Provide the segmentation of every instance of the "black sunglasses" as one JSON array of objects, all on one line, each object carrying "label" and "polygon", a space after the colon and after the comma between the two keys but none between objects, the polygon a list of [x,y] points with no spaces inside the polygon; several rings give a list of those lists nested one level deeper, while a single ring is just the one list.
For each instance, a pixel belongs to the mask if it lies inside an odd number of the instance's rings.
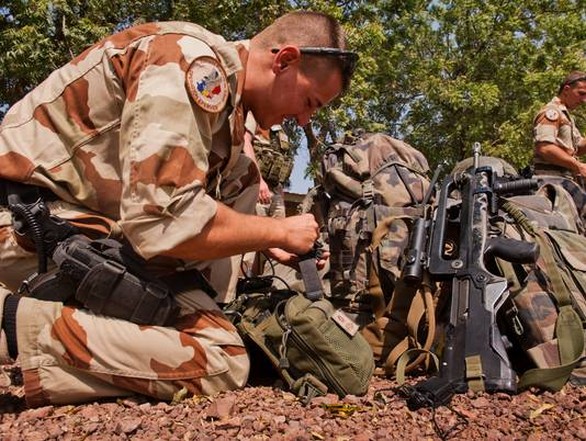
[{"label": "black sunglasses", "polygon": [[[354,73],[359,56],[357,53],[337,48],[325,47],[300,47],[299,49],[302,54],[320,56],[324,56],[335,57],[341,60],[342,64],[342,72],[344,76],[351,77]],[[270,51],[275,54],[279,52],[280,48],[274,48]]]},{"label": "black sunglasses", "polygon": [[581,81],[586,81],[586,76],[581,76],[583,77],[579,77],[565,83],[565,85],[571,85]]}]

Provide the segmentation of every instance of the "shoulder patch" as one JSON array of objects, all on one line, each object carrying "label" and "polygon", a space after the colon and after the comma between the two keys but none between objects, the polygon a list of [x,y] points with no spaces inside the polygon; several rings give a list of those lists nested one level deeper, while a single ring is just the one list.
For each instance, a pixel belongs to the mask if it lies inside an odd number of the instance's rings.
[{"label": "shoulder patch", "polygon": [[548,109],[547,111],[546,109],[545,116],[546,118],[551,121],[555,121],[559,119],[560,116],[558,111],[554,109]]},{"label": "shoulder patch", "polygon": [[186,79],[186,85],[191,96],[197,105],[205,111],[212,113],[217,113],[224,109],[227,102],[229,92],[226,75],[221,65],[215,58],[208,56],[202,56],[195,59],[191,64],[187,72]]}]

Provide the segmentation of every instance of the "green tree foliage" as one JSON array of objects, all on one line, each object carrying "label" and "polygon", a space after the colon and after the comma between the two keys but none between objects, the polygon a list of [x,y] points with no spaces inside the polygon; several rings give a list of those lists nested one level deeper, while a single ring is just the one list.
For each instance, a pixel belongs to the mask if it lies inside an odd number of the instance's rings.
[{"label": "green tree foliage", "polygon": [[163,15],[164,8],[163,2],[132,2],[112,0],[75,0],[63,1],[33,0],[6,0],[0,9],[0,103],[12,104],[44,79],[55,69],[68,61],[92,43],[132,22],[138,17],[156,19]]},{"label": "green tree foliage", "polygon": [[395,65],[397,73],[393,77],[393,95],[384,98],[378,113],[390,115],[396,123],[394,133],[406,139],[424,151],[433,164],[443,157],[455,161],[470,155],[472,142],[481,141],[485,153],[501,156],[518,166],[526,165],[531,155],[531,121],[538,108],[556,94],[559,83],[571,69],[584,69],[586,44],[586,3],[582,0],[547,1],[539,0],[510,1],[506,0],[479,1],[475,0],[440,0],[429,3],[414,1],[403,9],[382,7],[382,27],[389,32],[388,44],[389,70]]},{"label": "green tree foliage", "polygon": [[[350,44],[362,56],[350,91],[333,105],[318,114],[311,128],[295,129],[293,123],[285,126],[296,139],[306,136],[313,163],[317,163],[324,146],[340,137],[344,131],[361,128],[371,131],[382,131],[404,139],[424,152],[434,167],[441,158],[456,162],[469,155],[472,142],[481,141],[485,153],[503,157],[519,167],[527,164],[531,153],[531,121],[536,111],[556,93],[559,82],[572,69],[586,70],[586,0],[375,0],[369,1],[283,0],[138,0],[6,0],[0,8],[0,104],[11,105],[52,72],[97,39],[134,23],[156,20],[190,20],[230,39],[248,38],[275,18],[292,9],[309,9],[329,12],[341,20],[349,35]],[[579,124],[586,129],[586,120],[579,118]]]}]

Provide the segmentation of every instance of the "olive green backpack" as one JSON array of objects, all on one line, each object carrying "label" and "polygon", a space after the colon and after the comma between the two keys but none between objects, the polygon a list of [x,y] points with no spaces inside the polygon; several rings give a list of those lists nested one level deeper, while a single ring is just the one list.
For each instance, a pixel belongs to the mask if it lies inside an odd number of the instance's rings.
[{"label": "olive green backpack", "polygon": [[266,293],[242,293],[235,301],[224,310],[232,319],[251,352],[252,370],[267,370],[260,367],[261,362],[256,355],[263,354],[290,390],[301,398],[306,405],[313,397],[333,393],[341,397],[349,394],[356,395],[364,395],[367,391],[374,369],[374,362],[370,346],[358,330],[357,326],[340,310],[336,309],[329,301],[323,298],[313,301],[292,290],[270,290]]}]

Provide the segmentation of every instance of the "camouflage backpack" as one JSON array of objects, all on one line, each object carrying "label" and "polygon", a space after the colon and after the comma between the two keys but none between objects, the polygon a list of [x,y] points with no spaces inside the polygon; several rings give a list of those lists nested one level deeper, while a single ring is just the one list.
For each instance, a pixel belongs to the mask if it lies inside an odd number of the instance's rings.
[{"label": "camouflage backpack", "polygon": [[[422,153],[405,143],[384,134],[363,135],[349,144],[335,144],[325,151],[323,163],[323,187],[328,196],[327,222],[330,251],[330,273],[331,295],[335,299],[358,300],[359,296],[373,290],[373,276],[377,277],[383,293],[391,293],[396,280],[400,275],[398,262],[409,238],[410,221],[422,214],[420,204],[429,187],[428,164]],[[376,247],[371,247],[373,236],[378,236]],[[376,229],[385,233],[379,238]]]},{"label": "camouflage backpack", "polygon": [[[428,163],[423,154],[404,142],[383,134],[365,134],[331,146],[325,152],[322,165],[323,184],[309,192],[319,208],[330,249],[330,267],[326,278],[330,285],[330,300],[350,313],[362,328],[363,334],[371,345],[376,363],[384,365],[391,350],[402,341],[408,332],[405,327],[406,317],[413,302],[421,306],[419,318],[424,316],[424,303],[417,288],[399,286],[402,254],[408,243],[413,221],[423,213],[422,201],[430,186]],[[389,330],[389,315],[397,314],[402,317],[393,321],[401,328]]]},{"label": "camouflage backpack", "polygon": [[547,183],[540,188],[535,195],[511,197],[504,207],[508,221],[505,236],[536,242],[540,245],[540,256],[536,264],[528,265],[514,264],[498,260],[499,266],[509,282],[512,300],[504,315],[505,324],[514,347],[523,349],[514,351],[515,368],[520,377],[519,388],[523,389],[532,386],[558,391],[569,379],[573,384],[586,385],[586,359],[584,352],[586,333],[586,238],[581,234],[583,227],[572,198],[561,185]]},{"label": "camouflage backpack", "polygon": [[[539,189],[531,194],[511,196],[504,196],[498,215],[491,220],[489,227],[492,235],[537,243],[539,247],[539,257],[535,263],[515,263],[493,256],[485,262],[495,274],[499,273],[507,279],[510,296],[499,309],[497,319],[499,328],[507,342],[507,354],[518,377],[517,389],[522,390],[532,386],[552,390],[559,390],[569,380],[576,384],[586,384],[586,359],[584,355],[586,322],[586,239],[582,233],[584,229],[571,195],[560,185],[541,181]],[[498,171],[498,175],[517,175],[516,170],[500,158],[481,157],[480,165],[489,165]],[[438,316],[438,327],[434,349],[441,353],[442,343],[442,322],[449,320],[440,312]],[[452,174],[456,175],[471,167],[472,161],[468,158],[455,166]],[[450,299],[449,291],[443,299]]]}]

